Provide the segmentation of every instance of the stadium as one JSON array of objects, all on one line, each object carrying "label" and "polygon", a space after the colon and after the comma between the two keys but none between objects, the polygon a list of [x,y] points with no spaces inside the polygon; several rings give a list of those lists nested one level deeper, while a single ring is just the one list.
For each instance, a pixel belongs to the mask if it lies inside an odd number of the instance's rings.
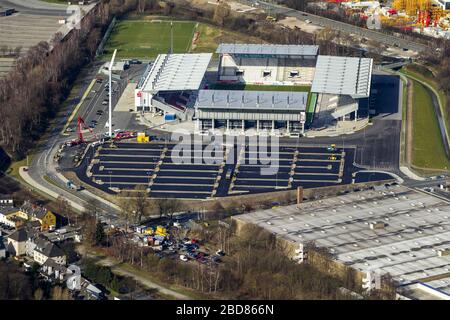
[{"label": "stadium", "polygon": [[319,54],[319,46],[311,45],[228,44],[220,44],[216,51],[219,62],[214,63],[212,53],[184,54],[161,54],[146,69],[135,90],[135,111],[143,113],[151,112],[163,116],[166,121],[192,122],[195,133],[211,133],[218,130],[226,134],[242,134],[251,129],[258,134],[273,134],[298,137],[310,129],[335,127],[340,123],[351,120],[356,121],[367,118],[368,112],[360,108],[361,102],[368,99],[370,94],[373,61],[369,58],[329,56]]}]

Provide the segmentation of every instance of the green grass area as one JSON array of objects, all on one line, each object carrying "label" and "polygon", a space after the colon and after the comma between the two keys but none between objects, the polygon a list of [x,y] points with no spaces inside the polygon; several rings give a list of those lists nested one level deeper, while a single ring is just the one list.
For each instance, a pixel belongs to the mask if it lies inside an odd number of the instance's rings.
[{"label": "green grass area", "polygon": [[242,83],[236,83],[230,84],[218,83],[213,85],[210,89],[225,90],[235,90],[258,91],[281,91],[304,92],[310,92],[311,86],[297,86],[263,85],[253,85]]},{"label": "green grass area", "polygon": [[446,125],[447,129],[447,133],[450,134],[450,127],[449,129],[450,120],[445,109],[446,97],[445,93],[441,90],[438,81],[433,74],[427,67],[415,64],[401,68],[401,72],[406,75],[411,76],[430,85],[438,92],[440,103],[444,106],[442,111],[443,115]]},{"label": "green grass area", "polygon": [[424,168],[448,170],[450,167],[450,162],[446,155],[442,139],[440,133],[437,118],[433,106],[431,97],[429,93],[423,85],[416,81],[413,81],[414,98],[413,105],[413,134],[412,159],[413,165]]},{"label": "green grass area", "polygon": [[[118,58],[155,58],[158,54],[167,53],[170,47],[170,17],[162,16],[144,16],[129,14],[126,19],[118,22],[113,31],[106,45],[103,58],[105,59],[111,56],[114,49],[118,49]],[[214,53],[220,43],[261,43],[260,39],[242,33],[228,31],[208,24],[189,21],[173,21],[174,48],[174,53],[192,52],[197,53]],[[195,32],[198,32],[198,37],[195,45],[191,45]]]},{"label": "green grass area", "polygon": [[308,97],[308,101],[306,111],[306,123],[309,124],[313,119],[314,114],[318,96],[317,93],[311,93]]},{"label": "green grass area", "polygon": [[[117,58],[154,58],[159,54],[166,53],[170,50],[171,34],[171,24],[169,21],[155,20],[123,20],[118,22],[114,28],[110,37],[105,47],[105,57],[111,56],[114,49],[118,49]],[[175,21],[173,24],[173,48],[174,53],[183,53],[189,51],[194,32],[195,26],[195,22],[187,22]]]},{"label": "green grass area", "polygon": [[198,39],[193,48],[192,52],[199,53],[205,53],[209,52],[214,53],[220,43],[261,43],[261,40],[258,38],[236,32],[227,31],[222,28],[218,28],[214,26],[202,23],[200,23],[196,30],[199,34]]},{"label": "green grass area", "polygon": [[[11,163],[6,172],[9,175],[17,179],[22,180],[19,173],[19,168],[27,165],[27,161],[26,156],[25,158],[19,161],[11,162]],[[28,163],[31,164],[32,162],[33,156],[31,155],[29,156],[28,157]]]}]

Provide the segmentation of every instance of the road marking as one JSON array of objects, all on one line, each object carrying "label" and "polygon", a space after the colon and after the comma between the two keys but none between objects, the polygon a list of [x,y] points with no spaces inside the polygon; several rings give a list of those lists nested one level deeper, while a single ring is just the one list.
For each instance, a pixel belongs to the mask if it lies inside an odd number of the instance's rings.
[{"label": "road marking", "polygon": [[84,93],[80,101],[74,109],[71,115],[67,121],[61,132],[61,134],[65,134],[66,132],[67,127],[69,126],[72,121],[74,117],[77,113],[79,108],[80,108],[88,94],[89,94],[96,81],[96,79],[94,78]]}]

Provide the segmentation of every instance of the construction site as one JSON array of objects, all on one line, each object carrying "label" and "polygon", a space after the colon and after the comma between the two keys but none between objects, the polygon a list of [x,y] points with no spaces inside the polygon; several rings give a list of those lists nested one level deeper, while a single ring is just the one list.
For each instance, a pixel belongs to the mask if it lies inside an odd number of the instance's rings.
[{"label": "construction site", "polygon": [[348,1],[332,0],[328,2],[339,4],[344,9],[348,15],[358,15],[365,20],[375,28],[392,27],[405,31],[409,31],[437,38],[450,38],[450,1],[446,0],[395,0],[384,3],[377,1]]}]

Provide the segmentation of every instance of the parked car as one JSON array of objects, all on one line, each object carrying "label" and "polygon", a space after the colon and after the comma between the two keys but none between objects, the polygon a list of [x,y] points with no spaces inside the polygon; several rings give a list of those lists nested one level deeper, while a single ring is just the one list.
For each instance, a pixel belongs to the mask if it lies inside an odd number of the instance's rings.
[{"label": "parked car", "polygon": [[220,256],[224,256],[225,254],[223,250],[217,250],[216,253],[216,255]]},{"label": "parked car", "polygon": [[108,105],[109,101],[105,100],[103,100],[102,103],[102,105]]},{"label": "parked car", "polygon": [[180,260],[181,260],[185,262],[189,261],[187,260],[189,259],[185,256],[187,255],[181,255],[179,256]]}]

